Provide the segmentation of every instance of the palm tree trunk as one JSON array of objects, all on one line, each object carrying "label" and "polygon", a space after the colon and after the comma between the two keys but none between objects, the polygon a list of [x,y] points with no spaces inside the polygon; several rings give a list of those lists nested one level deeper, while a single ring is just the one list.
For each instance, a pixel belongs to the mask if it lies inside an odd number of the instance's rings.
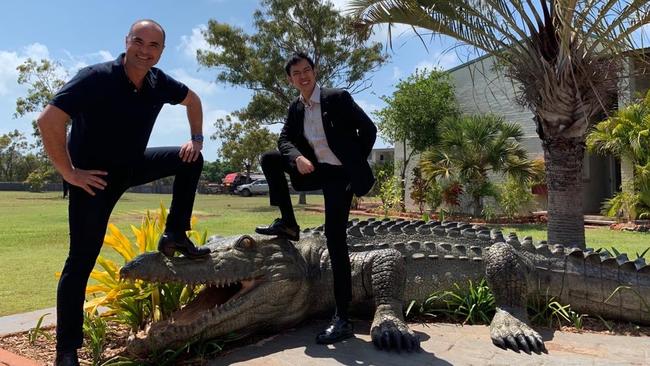
[{"label": "palm tree trunk", "polygon": [[548,244],[560,244],[585,248],[584,220],[583,207],[583,181],[582,177],[585,148],[584,137],[565,138],[561,137],[557,138],[545,137],[542,143],[546,165],[548,192]]}]

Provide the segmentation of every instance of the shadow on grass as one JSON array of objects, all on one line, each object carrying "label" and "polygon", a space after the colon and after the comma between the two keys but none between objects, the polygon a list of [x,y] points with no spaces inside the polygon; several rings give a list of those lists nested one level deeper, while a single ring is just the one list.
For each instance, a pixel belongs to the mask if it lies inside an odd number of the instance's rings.
[{"label": "shadow on grass", "polygon": [[543,230],[543,231],[547,230],[547,226],[544,224],[519,224],[513,223],[511,224],[504,224],[494,225],[495,228],[500,228],[498,229],[507,228],[514,228],[523,231]]}]

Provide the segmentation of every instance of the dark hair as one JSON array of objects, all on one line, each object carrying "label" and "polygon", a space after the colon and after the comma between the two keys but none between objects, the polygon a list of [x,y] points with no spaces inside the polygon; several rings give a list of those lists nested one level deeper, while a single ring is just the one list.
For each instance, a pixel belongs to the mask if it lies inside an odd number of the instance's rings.
[{"label": "dark hair", "polygon": [[134,27],[138,24],[140,23],[147,22],[151,23],[155,25],[159,28],[162,33],[163,39],[163,46],[166,38],[166,34],[164,28],[157,22],[151,19],[139,19],[132,24],[129,30],[128,36],[130,37],[132,35]]},{"label": "dark hair", "polygon": [[295,65],[301,61],[302,59],[307,60],[307,61],[312,68],[313,70],[314,66],[314,62],[313,61],[306,53],[302,52],[298,52],[293,54],[287,59],[287,60],[285,64],[285,70],[287,75],[290,76],[290,70],[291,66]]}]

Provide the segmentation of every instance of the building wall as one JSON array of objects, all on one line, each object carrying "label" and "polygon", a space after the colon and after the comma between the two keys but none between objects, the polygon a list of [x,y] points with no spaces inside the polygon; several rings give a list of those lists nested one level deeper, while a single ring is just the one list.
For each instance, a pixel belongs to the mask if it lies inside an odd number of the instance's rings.
[{"label": "building wall", "polygon": [[394,161],[395,157],[394,156],[394,148],[378,148],[372,150],[367,160],[371,165],[373,164],[382,163],[388,161]]}]

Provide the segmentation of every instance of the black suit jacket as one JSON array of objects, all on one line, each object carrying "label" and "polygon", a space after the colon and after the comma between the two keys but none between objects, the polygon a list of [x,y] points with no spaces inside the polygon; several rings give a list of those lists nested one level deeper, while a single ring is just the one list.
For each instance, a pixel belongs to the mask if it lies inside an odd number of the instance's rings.
[{"label": "black suit jacket", "polygon": [[[367,160],[376,139],[376,127],[368,116],[354,101],[347,91],[339,89],[321,88],[321,113],[324,129],[329,147],[342,164],[350,178],[353,192],[358,196],[366,194],[372,187],[375,180]],[[291,168],[289,173],[293,186],[298,190],[309,190],[315,188],[310,186],[309,182],[313,180],[312,174],[302,175],[297,171],[295,160],[302,154],[314,164],[318,163],[315,154],[304,135],[304,104],[297,98],[289,107],[287,118],[278,141],[279,150]]]}]

